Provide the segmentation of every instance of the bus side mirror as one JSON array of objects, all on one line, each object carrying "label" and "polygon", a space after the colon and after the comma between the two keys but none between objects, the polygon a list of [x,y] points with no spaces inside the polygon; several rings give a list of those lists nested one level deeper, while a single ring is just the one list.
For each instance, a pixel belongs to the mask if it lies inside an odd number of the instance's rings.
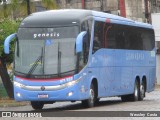
[{"label": "bus side mirror", "polygon": [[84,31],[80,33],[79,34],[76,39],[76,53],[82,52],[83,46],[83,39],[87,32],[85,31]]},{"label": "bus side mirror", "polygon": [[9,54],[10,43],[13,38],[17,38],[16,37],[17,34],[15,33],[10,35],[5,39],[4,44],[4,50],[5,54]]}]

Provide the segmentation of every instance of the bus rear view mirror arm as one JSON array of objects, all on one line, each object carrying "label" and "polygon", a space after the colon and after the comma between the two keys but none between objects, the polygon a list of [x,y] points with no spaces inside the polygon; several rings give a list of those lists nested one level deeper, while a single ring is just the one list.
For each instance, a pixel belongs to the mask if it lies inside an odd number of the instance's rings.
[{"label": "bus rear view mirror arm", "polygon": [[16,38],[17,33],[15,33],[10,35],[5,39],[4,46],[4,50],[5,54],[9,54],[10,43],[13,38]]},{"label": "bus rear view mirror arm", "polygon": [[82,52],[83,43],[83,39],[87,32],[85,31],[84,31],[80,33],[79,34],[76,39],[76,53]]}]

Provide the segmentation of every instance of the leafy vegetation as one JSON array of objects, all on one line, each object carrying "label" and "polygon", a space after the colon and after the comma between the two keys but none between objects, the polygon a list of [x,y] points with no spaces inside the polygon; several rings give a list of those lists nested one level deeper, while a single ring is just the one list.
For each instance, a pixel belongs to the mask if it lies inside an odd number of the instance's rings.
[{"label": "leafy vegetation", "polygon": [[13,33],[15,33],[18,28],[20,21],[16,21],[7,19],[1,19],[0,24],[0,57],[4,58],[7,63],[11,63],[13,60],[14,45],[14,41],[11,42],[10,53],[10,55],[5,55],[3,51],[5,50],[3,50],[4,48],[4,41],[6,37]]},{"label": "leafy vegetation", "polygon": [[[2,6],[1,4],[0,7],[0,19],[3,18],[10,18],[15,19],[19,17],[23,17],[22,18],[26,16],[27,16],[27,0],[11,0],[11,3],[10,4],[6,4],[6,2],[3,2]],[[38,7],[42,7],[44,9],[48,10],[53,9],[57,9],[57,5],[55,0],[41,0],[41,1],[38,6]],[[30,2],[30,9],[31,13],[36,12],[36,4],[34,2]],[[6,1],[4,0],[0,0],[1,1]]]}]

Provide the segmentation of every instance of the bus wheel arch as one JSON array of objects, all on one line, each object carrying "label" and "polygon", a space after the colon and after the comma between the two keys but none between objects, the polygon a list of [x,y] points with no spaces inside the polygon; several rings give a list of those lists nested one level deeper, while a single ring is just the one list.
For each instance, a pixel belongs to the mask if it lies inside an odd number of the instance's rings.
[{"label": "bus wheel arch", "polygon": [[85,107],[90,107],[88,108],[93,107],[94,107],[95,104],[98,99],[97,100],[98,92],[98,84],[97,79],[93,78],[90,85],[89,96],[90,97],[86,100],[82,100],[82,105]]}]

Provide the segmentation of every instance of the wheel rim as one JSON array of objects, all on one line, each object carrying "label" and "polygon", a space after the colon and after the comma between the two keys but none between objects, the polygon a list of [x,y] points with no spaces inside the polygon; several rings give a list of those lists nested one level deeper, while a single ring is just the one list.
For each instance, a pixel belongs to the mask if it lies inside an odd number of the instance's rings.
[{"label": "wheel rim", "polygon": [[144,85],[142,84],[140,88],[140,92],[142,99],[144,96],[145,90],[144,89]]},{"label": "wheel rim", "polygon": [[94,90],[92,89],[90,89],[90,103],[92,103],[93,105],[94,101]]},{"label": "wheel rim", "polygon": [[138,99],[138,89],[136,84],[135,89],[134,95],[136,99],[137,97]]}]

